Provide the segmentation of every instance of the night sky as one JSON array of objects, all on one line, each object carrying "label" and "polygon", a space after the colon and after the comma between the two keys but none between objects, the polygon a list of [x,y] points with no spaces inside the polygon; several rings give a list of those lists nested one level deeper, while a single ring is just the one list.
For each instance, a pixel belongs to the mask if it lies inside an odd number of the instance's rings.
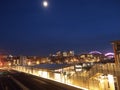
[{"label": "night sky", "polygon": [[116,40],[120,40],[120,0],[48,0],[49,4],[50,5],[46,8],[42,6],[42,1],[44,0],[0,0],[0,50],[3,50],[10,53],[14,55],[49,55],[49,53],[54,53],[59,50],[64,51],[73,50],[77,53],[87,52],[91,51],[96,50],[103,52],[107,52],[112,51],[112,48],[111,41]]}]

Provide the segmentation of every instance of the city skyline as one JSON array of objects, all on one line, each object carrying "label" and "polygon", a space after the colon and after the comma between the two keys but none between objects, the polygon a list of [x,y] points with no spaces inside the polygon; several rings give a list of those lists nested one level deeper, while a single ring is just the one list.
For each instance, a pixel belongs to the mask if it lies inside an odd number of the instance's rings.
[{"label": "city skyline", "polygon": [[37,1],[31,0],[22,0],[18,1],[14,0],[6,0],[8,1],[1,0],[0,7],[1,14],[0,15],[0,46],[0,50],[2,49],[15,55],[44,55],[46,56],[50,54],[50,53],[54,53],[60,50],[61,51],[66,51],[73,50],[77,53],[93,51],[93,50],[97,50],[101,52],[109,52],[113,51],[112,48],[111,41],[120,39],[120,11],[119,13],[120,7],[120,1],[116,0],[109,0],[111,1],[103,0],[90,0],[92,1],[86,0],[68,0],[70,1],[64,0],[47,0],[49,4],[47,8],[46,6],[45,8],[41,5],[44,0],[35,0]]}]

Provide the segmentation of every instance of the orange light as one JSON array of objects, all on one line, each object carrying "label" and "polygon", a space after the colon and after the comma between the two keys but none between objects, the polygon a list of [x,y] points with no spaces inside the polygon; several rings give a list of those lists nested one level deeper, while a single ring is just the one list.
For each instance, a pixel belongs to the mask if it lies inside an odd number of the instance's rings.
[{"label": "orange light", "polygon": [[3,63],[0,63],[0,66],[3,66]]}]

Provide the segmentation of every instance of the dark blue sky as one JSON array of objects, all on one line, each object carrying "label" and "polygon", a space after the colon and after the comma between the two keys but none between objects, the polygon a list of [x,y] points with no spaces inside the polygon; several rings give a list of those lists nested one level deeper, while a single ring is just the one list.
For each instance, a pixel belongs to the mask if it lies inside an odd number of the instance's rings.
[{"label": "dark blue sky", "polygon": [[48,0],[49,4],[49,7],[45,8],[41,5],[41,4],[43,0],[0,0],[0,49],[11,53],[15,55],[48,55],[49,53],[53,53],[59,50],[67,51],[68,50],[75,50],[75,52],[79,53],[84,52],[88,52],[92,50],[98,50],[102,52],[105,52],[112,51],[112,46],[109,42],[115,40],[120,40],[120,0]]}]

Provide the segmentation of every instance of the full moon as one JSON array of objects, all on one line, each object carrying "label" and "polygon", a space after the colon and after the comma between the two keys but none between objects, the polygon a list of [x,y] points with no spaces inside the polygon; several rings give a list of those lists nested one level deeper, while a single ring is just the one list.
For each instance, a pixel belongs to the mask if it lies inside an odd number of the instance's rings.
[{"label": "full moon", "polygon": [[46,7],[48,6],[48,2],[47,1],[43,1],[43,6]]}]

